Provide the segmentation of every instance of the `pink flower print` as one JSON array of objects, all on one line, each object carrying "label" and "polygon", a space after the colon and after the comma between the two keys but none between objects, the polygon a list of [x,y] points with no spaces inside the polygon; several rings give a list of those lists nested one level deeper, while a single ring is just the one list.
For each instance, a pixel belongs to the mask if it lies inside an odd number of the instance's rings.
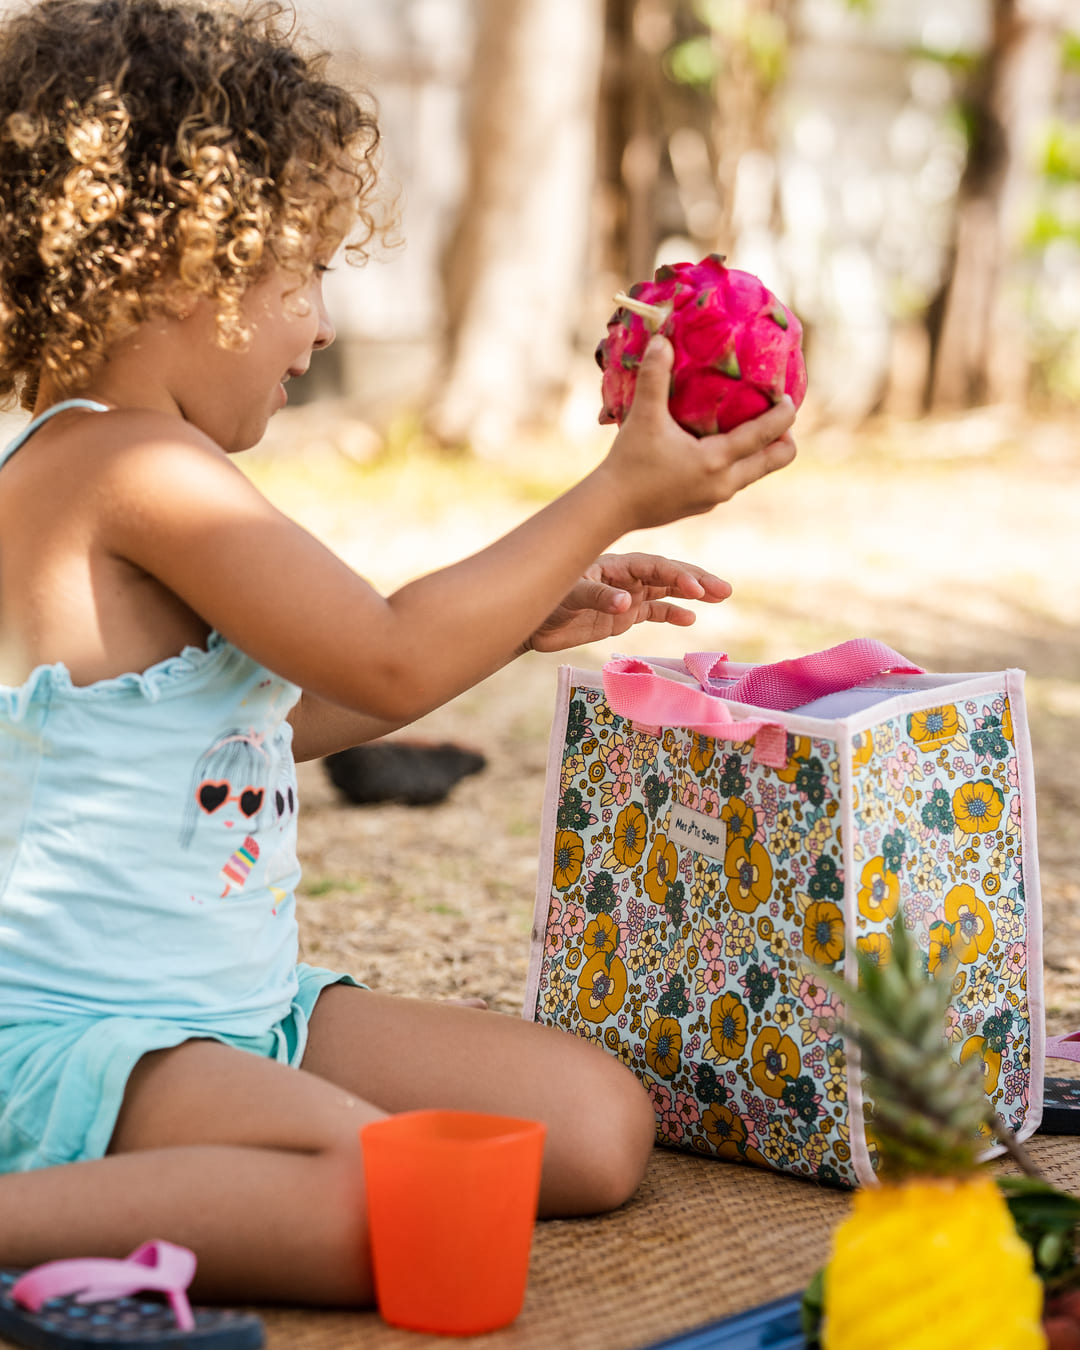
[{"label": "pink flower print", "polygon": [[674,1094],[673,1111],[685,1128],[697,1123],[700,1118],[700,1107],[696,1098],[686,1092],[676,1090]]},{"label": "pink flower print", "polygon": [[[741,1114],[748,1129],[748,1143],[752,1143],[756,1148],[759,1135],[768,1131],[768,1114],[764,1102],[757,1096],[748,1090],[744,1090],[742,1094],[742,1109]],[[749,1137],[751,1130],[754,1138]]]},{"label": "pink flower print", "polygon": [[779,795],[775,783],[770,782],[763,785],[760,792],[760,797],[757,808],[759,818],[770,830],[775,825],[779,808]]},{"label": "pink flower print", "polygon": [[1021,813],[1021,801],[1019,795],[1015,795],[1010,799],[1009,814],[1007,824],[1007,828],[1010,832],[1019,833],[1021,829],[1022,820]]},{"label": "pink flower print", "polygon": [[835,1032],[835,1012],[830,1006],[815,1012],[808,1017],[800,1019],[800,1025],[802,1029],[802,1044],[807,1045],[814,1041],[825,1042],[831,1039]]},{"label": "pink flower print", "polygon": [[818,979],[811,975],[806,975],[797,987],[798,996],[809,1012],[815,1013],[830,1005],[830,998],[828,992]]},{"label": "pink flower print", "polygon": [[[629,799],[633,788],[633,778],[630,770],[616,774],[612,779],[605,779],[601,785],[601,805],[605,807],[615,806],[620,807],[624,806]],[[611,813],[609,809],[604,812],[605,821],[609,820]]]},{"label": "pink flower print", "polygon": [[946,1039],[952,1042],[960,1040],[962,1033],[960,1013],[955,1006],[949,1005],[946,1010],[944,1027]]},{"label": "pink flower print", "polygon": [[660,1143],[675,1147],[681,1143],[685,1131],[682,1122],[671,1109],[661,1112],[657,1112],[657,1138]]},{"label": "pink flower print", "polygon": [[645,1085],[653,1103],[654,1108],[658,1115],[666,1111],[670,1111],[672,1106],[671,1093],[668,1088],[650,1077],[645,1080]]},{"label": "pink flower print", "polygon": [[721,931],[714,928],[707,928],[700,932],[698,938],[698,945],[702,960],[708,965],[723,960],[723,935]]},{"label": "pink flower print", "polygon": [[695,993],[706,993],[715,995],[722,991],[726,982],[725,966],[723,952],[723,935],[721,931],[711,928],[698,931],[697,943],[702,962],[695,972]]},{"label": "pink flower print", "polygon": [[898,754],[885,759],[885,768],[890,789],[895,795],[901,795],[911,769],[902,756],[903,750],[911,750],[906,746],[901,746]]},{"label": "pink flower print", "polygon": [[1006,949],[1006,958],[1004,966],[1004,971],[1008,979],[1010,986],[1015,986],[1023,976],[1026,965],[1026,946],[1024,942],[1017,941],[1009,944]]},{"label": "pink flower print", "polygon": [[584,908],[579,904],[567,901],[559,923],[559,930],[567,939],[573,939],[581,936],[584,931],[586,919]]},{"label": "pink flower print", "polygon": [[623,737],[619,736],[613,738],[609,741],[603,758],[610,771],[617,775],[631,770],[631,753],[629,745]]}]

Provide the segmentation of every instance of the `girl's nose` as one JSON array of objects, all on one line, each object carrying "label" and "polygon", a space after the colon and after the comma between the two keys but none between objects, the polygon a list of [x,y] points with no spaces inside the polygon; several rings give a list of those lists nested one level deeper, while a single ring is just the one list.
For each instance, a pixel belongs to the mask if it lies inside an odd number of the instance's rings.
[{"label": "girl's nose", "polygon": [[320,350],[326,348],[335,340],[336,332],[334,325],[329,316],[324,299],[320,295],[318,301],[318,315],[319,321],[316,335],[313,345],[313,350]]}]

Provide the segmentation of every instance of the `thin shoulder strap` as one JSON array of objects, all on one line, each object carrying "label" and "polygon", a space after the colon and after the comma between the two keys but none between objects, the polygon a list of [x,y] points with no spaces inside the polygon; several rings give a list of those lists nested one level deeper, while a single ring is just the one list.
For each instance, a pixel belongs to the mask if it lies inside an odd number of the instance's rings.
[{"label": "thin shoulder strap", "polygon": [[0,469],[49,419],[62,412],[79,408],[87,410],[104,412],[109,410],[108,405],[82,398],[73,398],[53,405],[27,425],[17,437],[0,451]]}]

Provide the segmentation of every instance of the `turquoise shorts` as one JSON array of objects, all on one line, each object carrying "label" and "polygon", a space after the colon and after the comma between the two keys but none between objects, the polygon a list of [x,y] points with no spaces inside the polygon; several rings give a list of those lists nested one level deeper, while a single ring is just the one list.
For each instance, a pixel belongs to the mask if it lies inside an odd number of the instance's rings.
[{"label": "turquoise shorts", "polygon": [[211,1039],[298,1068],[306,1047],[309,1018],[323,989],[338,982],[363,987],[349,976],[303,964],[297,965],[299,987],[288,1014],[261,1036],[248,1037],[198,1030],[164,1019],[128,1017],[16,1024],[0,1027],[0,1173],[21,1171],[105,1156],[114,1129],[129,1076],[139,1059],[149,1052],[173,1047],[191,1039]]}]

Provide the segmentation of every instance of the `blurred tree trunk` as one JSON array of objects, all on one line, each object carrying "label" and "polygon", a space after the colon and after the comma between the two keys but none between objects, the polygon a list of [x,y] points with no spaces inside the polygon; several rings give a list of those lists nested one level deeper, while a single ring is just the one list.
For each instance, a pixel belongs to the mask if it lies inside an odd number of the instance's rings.
[{"label": "blurred tree trunk", "polygon": [[1029,200],[1033,179],[1033,137],[1051,114],[1059,69],[1060,25],[1066,0],[992,0],[992,41],[975,79],[972,95],[972,133],[968,160],[958,194],[952,266],[930,317],[931,355],[927,404],[934,410],[967,407],[989,401],[1021,401],[1027,386],[1028,359],[1022,344],[1022,320],[1013,297],[1003,289],[1006,268],[1019,243],[1024,203]]},{"label": "blurred tree trunk", "polygon": [[[729,253],[734,246],[741,222],[735,219],[738,202],[740,165],[745,169],[744,156],[755,151],[754,165],[774,165],[777,133],[772,118],[773,95],[784,68],[795,0],[744,0],[734,9],[739,21],[725,28],[714,29],[713,40],[717,56],[714,136],[719,214],[716,230],[716,247]],[[775,172],[772,168],[768,184],[755,183],[749,190],[753,200],[750,209],[754,226],[775,225]],[[768,194],[768,204],[760,199]]]},{"label": "blurred tree trunk", "polygon": [[450,360],[443,390],[429,417],[430,430],[445,443],[470,443],[480,454],[497,454],[518,427],[545,412],[565,381],[584,283],[595,158],[596,116],[603,41],[604,0],[479,0],[469,134],[470,172],[462,210],[445,266]]}]

